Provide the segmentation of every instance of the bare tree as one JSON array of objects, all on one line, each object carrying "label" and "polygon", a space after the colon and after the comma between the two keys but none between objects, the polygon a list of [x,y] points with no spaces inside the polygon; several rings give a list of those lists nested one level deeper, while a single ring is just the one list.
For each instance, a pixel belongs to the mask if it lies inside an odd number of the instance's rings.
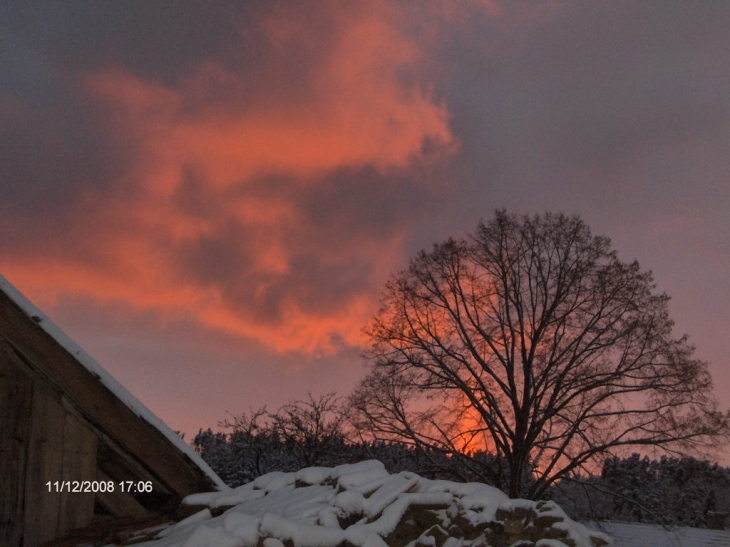
[{"label": "bare tree", "polygon": [[637,262],[620,262],[607,237],[594,237],[581,218],[549,213],[522,219],[499,210],[492,221],[480,224],[476,233],[464,240],[450,240],[416,256],[408,269],[387,281],[380,311],[366,329],[373,343],[367,353],[373,368],[350,398],[355,424],[378,438],[402,438],[422,447],[439,448],[460,458],[481,447],[495,453],[497,463],[482,467],[482,476],[513,496],[540,497],[553,481],[584,469],[598,456],[626,447],[660,447],[666,450],[704,449],[728,431],[729,416],[718,411],[706,363],[693,358],[694,349],[685,337],[673,338],[667,294],[657,294],[651,272],[641,270]]},{"label": "bare tree", "polygon": [[225,472],[228,484],[242,484],[271,471],[280,465],[276,457],[275,447],[277,439],[273,438],[270,432],[270,416],[264,407],[255,410],[251,408],[246,412],[236,415],[231,415],[218,425],[231,431],[227,436],[228,460]]},{"label": "bare tree", "polygon": [[335,392],[329,392],[316,399],[309,393],[309,401],[293,401],[284,405],[274,414],[269,415],[272,422],[272,431],[282,439],[288,452],[296,459],[299,468],[303,468],[318,465],[326,465],[341,447],[345,440],[342,430],[342,425],[345,418],[339,407],[340,399]]},{"label": "bare tree", "polygon": [[268,412],[265,407],[235,415],[231,414],[219,426],[230,431],[226,433],[214,433],[209,429],[198,434],[193,441],[196,449],[229,485],[240,485],[272,471],[292,471],[316,465],[336,465],[343,462],[346,438],[341,426],[346,418],[340,408],[341,398],[333,392],[315,398],[310,393],[306,401],[293,400],[282,406],[274,413]]}]

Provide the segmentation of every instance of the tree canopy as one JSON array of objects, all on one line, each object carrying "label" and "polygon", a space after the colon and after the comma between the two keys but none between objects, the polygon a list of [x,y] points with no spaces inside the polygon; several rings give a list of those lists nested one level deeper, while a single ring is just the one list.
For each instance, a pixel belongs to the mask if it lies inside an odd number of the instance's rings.
[{"label": "tree canopy", "polygon": [[367,352],[372,368],[350,398],[357,427],[377,438],[405,438],[417,446],[440,449],[461,458],[478,449],[493,451],[501,465],[482,466],[475,458],[471,463],[485,478],[514,497],[538,497],[556,480],[586,468],[595,458],[624,448],[659,447],[668,450],[704,449],[728,431],[728,415],[718,411],[706,363],[696,359],[686,336],[674,338],[667,305],[669,297],[656,291],[651,272],[642,270],[637,262],[621,262],[606,236],[594,236],[580,217],[549,213],[521,218],[498,210],[491,221],[481,223],[475,233],[463,239],[451,239],[417,255],[406,270],[392,277],[385,286],[381,309],[365,330],[373,343]]}]

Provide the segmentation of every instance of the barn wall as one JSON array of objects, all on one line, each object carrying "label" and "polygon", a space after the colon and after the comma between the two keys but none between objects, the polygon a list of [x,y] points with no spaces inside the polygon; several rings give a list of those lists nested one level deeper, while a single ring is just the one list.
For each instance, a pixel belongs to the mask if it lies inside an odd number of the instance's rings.
[{"label": "barn wall", "polygon": [[[143,517],[158,512],[173,512],[180,500],[148,470],[103,432],[87,421],[59,388],[42,374],[43,368],[20,352],[0,332],[0,486],[0,547],[32,547],[61,536],[71,530],[90,525],[97,509],[111,516]],[[64,487],[59,493],[53,484],[49,487],[47,482],[82,481],[114,481],[114,492],[84,493],[70,492]],[[147,494],[128,494],[118,487],[119,481],[151,481],[154,492]]]},{"label": "barn wall", "polygon": [[95,480],[96,476],[96,435],[66,410],[50,393],[34,382],[32,413],[25,484],[25,545],[33,546],[55,538],[71,529],[89,525],[93,516],[95,494],[63,491],[59,492],[52,486],[50,491],[46,482]]},{"label": "barn wall", "polygon": [[14,353],[8,343],[0,338],[0,398],[3,408],[0,432],[2,452],[2,470],[0,496],[2,511],[2,545],[18,547],[22,535],[24,547],[32,547],[56,537],[71,529],[89,525],[94,513],[94,494],[49,490],[48,481],[92,480],[96,478],[97,437],[88,425],[63,406],[61,397],[46,386],[39,378],[29,375],[24,364]]},{"label": "barn wall", "polygon": [[29,435],[32,398],[32,380],[17,367],[16,358],[4,340],[0,336],[0,486],[0,545],[16,547],[20,544],[23,518],[23,511],[25,488],[25,473],[27,445]]}]

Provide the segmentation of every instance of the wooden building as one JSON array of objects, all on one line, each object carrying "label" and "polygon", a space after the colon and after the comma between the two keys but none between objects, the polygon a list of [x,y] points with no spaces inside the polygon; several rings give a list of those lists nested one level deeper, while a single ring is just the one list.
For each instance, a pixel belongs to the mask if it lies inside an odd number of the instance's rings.
[{"label": "wooden building", "polygon": [[[192,493],[210,491],[223,483],[187,445],[103,370],[0,275],[0,545],[10,547],[35,547],[62,536],[71,530],[120,517],[145,517],[174,512],[184,496]],[[86,491],[73,493],[77,483]]]}]

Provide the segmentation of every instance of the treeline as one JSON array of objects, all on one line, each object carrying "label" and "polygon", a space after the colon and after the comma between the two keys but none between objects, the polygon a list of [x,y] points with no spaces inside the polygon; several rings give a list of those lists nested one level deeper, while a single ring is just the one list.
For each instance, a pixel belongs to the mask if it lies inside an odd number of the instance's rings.
[{"label": "treeline", "polygon": [[[261,475],[274,471],[292,472],[312,465],[329,467],[372,459],[380,460],[389,472],[412,471],[422,476],[434,479],[438,478],[466,482],[475,479],[469,469],[445,454],[432,450],[421,451],[404,443],[379,441],[351,443],[341,437],[328,444],[328,450],[311,460],[311,465],[305,465],[301,457],[303,450],[297,443],[265,432],[252,435],[239,431],[227,433],[217,432],[207,429],[199,432],[193,440],[193,446],[227,485],[234,487],[249,482]],[[483,454],[485,461],[489,459],[489,455]]]},{"label": "treeline", "polygon": [[231,417],[220,424],[224,431],[202,430],[192,439],[192,446],[228,485],[234,487],[251,481],[261,475],[274,471],[293,471],[312,466],[329,467],[371,459],[381,460],[391,474],[407,470],[429,478],[439,478],[464,482],[480,481],[486,468],[493,473],[504,473],[495,457],[485,452],[471,454],[469,459],[427,447],[418,447],[395,441],[363,440],[348,426],[337,395],[331,393],[316,399],[289,403],[273,413],[267,412],[265,408]]},{"label": "treeline", "polygon": [[367,439],[356,430],[347,418],[347,412],[340,399],[334,392],[315,399],[310,396],[308,401],[295,401],[283,406],[272,414],[264,408],[230,417],[219,425],[224,431],[200,430],[191,443],[194,448],[227,484],[233,487],[249,482],[259,476],[274,471],[293,471],[312,466],[332,466],[372,459],[381,460],[389,472],[411,471],[428,478],[453,480],[463,482],[484,482],[484,476],[498,477],[504,484],[509,474],[509,468],[504,461],[486,452],[472,452],[467,455],[426,446],[410,444],[397,440]]},{"label": "treeline", "polygon": [[[505,462],[484,451],[463,455],[397,441],[366,440],[350,427],[334,393],[319,398],[293,402],[272,413],[262,409],[231,417],[220,424],[224,431],[202,430],[192,440],[193,447],[229,487],[237,487],[271,471],[293,471],[312,466],[332,466],[372,459],[380,460],[390,472],[411,471],[428,478],[453,480],[462,482],[483,481],[485,476],[510,474]],[[546,496],[555,500],[576,520],[607,520],[704,527],[710,512],[730,512],[730,469],[689,457],[652,459],[635,454],[627,458],[607,458],[600,475],[563,480],[548,491]]]},{"label": "treeline", "polygon": [[605,461],[600,476],[565,481],[553,488],[552,497],[574,518],[581,520],[610,520],[696,527],[705,527],[709,513],[730,513],[730,469],[708,462],[689,457],[652,459],[634,454],[627,458],[610,458]]}]

